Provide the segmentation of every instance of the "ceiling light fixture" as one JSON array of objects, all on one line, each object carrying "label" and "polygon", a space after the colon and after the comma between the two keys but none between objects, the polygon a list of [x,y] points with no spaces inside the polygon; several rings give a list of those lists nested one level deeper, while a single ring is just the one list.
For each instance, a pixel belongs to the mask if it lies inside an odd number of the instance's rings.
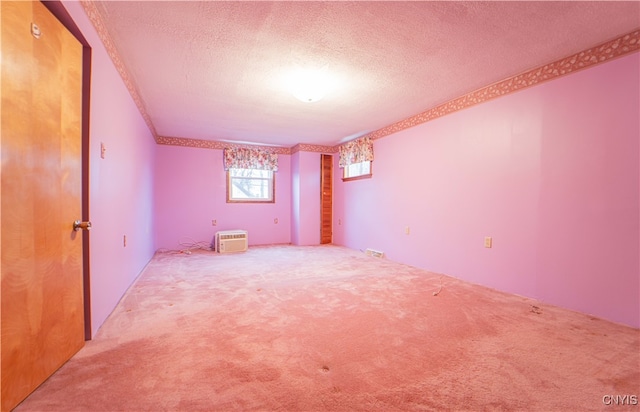
[{"label": "ceiling light fixture", "polygon": [[294,97],[301,101],[306,103],[317,102],[323,98],[331,88],[331,81],[327,75],[326,66],[319,70],[303,69],[299,69],[290,73],[287,77],[286,81],[289,90]]}]

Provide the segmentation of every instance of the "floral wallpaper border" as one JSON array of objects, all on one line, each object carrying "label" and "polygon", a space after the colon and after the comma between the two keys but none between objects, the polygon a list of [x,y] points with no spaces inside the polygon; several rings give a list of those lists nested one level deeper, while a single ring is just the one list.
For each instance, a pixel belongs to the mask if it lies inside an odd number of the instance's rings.
[{"label": "floral wallpaper border", "polygon": [[365,135],[375,140],[446,115],[528,87],[534,86],[543,82],[551,80],[633,52],[640,49],[640,30],[636,30],[603,44],[580,52],[549,64],[536,68],[485,87],[447,102],[438,106]]},{"label": "floral wallpaper border", "polygon": [[158,136],[156,140],[158,144],[176,146],[223,150],[227,148],[239,148],[260,149],[279,154],[287,155],[291,155],[291,148],[278,146],[266,146],[242,144],[235,144],[228,142],[215,141],[198,139],[175,137]]},{"label": "floral wallpaper border", "polygon": [[328,146],[308,144],[297,144],[291,148],[291,154],[299,152],[306,152],[327,153],[338,153],[338,146]]}]

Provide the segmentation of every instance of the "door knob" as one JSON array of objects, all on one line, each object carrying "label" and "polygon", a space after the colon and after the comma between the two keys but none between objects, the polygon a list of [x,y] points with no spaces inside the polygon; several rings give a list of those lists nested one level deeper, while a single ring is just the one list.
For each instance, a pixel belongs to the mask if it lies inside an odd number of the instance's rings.
[{"label": "door knob", "polygon": [[90,230],[92,226],[91,222],[90,221],[82,222],[80,220],[76,220],[73,224],[73,227],[74,231],[85,230]]}]

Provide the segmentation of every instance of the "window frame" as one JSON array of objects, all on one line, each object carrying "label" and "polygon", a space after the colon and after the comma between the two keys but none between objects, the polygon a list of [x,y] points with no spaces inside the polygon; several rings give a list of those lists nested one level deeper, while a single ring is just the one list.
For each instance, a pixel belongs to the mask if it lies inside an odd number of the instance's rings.
[{"label": "window frame", "polygon": [[[245,203],[268,204],[275,203],[276,199],[276,172],[268,170],[270,174],[271,198],[269,199],[236,199],[232,198],[231,194],[232,190],[232,179],[243,178],[241,177],[231,177],[231,169],[226,171],[226,186],[227,184],[226,193],[226,203]],[[240,170],[253,170],[251,169],[237,169]],[[253,179],[248,177],[245,179]]]},{"label": "window frame", "polygon": [[[364,161],[369,163],[369,173],[355,176],[351,176],[347,177],[345,175],[347,171],[348,166],[343,167],[343,174],[342,181],[344,182],[358,180],[372,178],[372,173],[373,161]],[[363,162],[358,162],[361,163],[365,163]]]}]

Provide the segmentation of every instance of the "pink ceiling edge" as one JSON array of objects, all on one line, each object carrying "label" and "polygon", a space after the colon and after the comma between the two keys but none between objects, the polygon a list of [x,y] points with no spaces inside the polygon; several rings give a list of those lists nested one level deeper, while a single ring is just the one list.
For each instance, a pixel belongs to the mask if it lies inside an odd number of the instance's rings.
[{"label": "pink ceiling edge", "polygon": [[158,136],[155,128],[133,81],[132,80],[105,26],[93,1],[89,0],[81,0],[81,4],[90,21],[94,27],[108,54],[115,66],[139,111],[155,140],[158,141]]},{"label": "pink ceiling edge", "polygon": [[375,140],[463,109],[551,80],[636,51],[640,48],[640,29],[629,33],[607,42],[546,65],[528,71],[477,90],[410,117],[365,135]]}]

